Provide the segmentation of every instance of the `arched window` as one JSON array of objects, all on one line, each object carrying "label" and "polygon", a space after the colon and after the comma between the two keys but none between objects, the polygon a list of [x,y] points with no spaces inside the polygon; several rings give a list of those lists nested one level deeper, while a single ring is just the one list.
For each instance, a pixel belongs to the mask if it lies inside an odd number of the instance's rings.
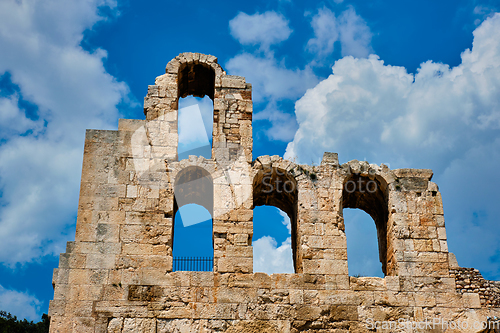
[{"label": "arched window", "polygon": [[263,205],[254,208],[253,213],[253,265],[253,272],[263,272],[268,274],[279,273],[294,273],[293,258],[291,240],[291,222],[289,216],[280,209],[272,206]]},{"label": "arched window", "polygon": [[[296,220],[297,216],[297,184],[295,180],[289,173],[284,170],[276,168],[271,168],[261,171],[255,176],[253,186],[254,220],[254,235],[253,239],[254,253],[254,271],[263,271],[259,257],[264,255],[258,251],[269,250],[275,251],[275,256],[282,256],[282,258],[286,258],[289,245],[291,248],[293,266],[288,265],[280,266],[277,264],[272,264],[272,258],[268,258],[271,262],[266,272],[273,273],[289,273],[298,272],[297,268],[298,266],[296,246],[297,240]],[[262,238],[270,235],[268,230],[277,230],[281,229],[276,237]],[[288,236],[283,240],[283,235]]]},{"label": "arched window", "polygon": [[215,71],[209,66],[203,63],[196,64],[193,62],[181,64],[178,75],[178,88],[179,98],[183,98],[191,95],[197,97],[202,97],[207,96],[214,100],[215,84]]},{"label": "arched window", "polygon": [[[391,259],[388,255],[388,242],[387,231],[388,227],[387,223],[388,219],[387,184],[382,178],[375,177],[371,178],[362,176],[358,174],[353,174],[344,181],[342,196],[342,208],[357,208],[367,213],[374,220],[377,233],[378,245],[378,256],[381,263],[383,274],[388,275],[388,264]],[[344,217],[344,223],[346,226],[347,233],[352,234],[352,227],[350,218],[353,218],[353,214],[347,214]],[[356,223],[365,224],[367,220],[365,216],[358,214],[355,217]],[[354,240],[347,239],[348,249],[348,261],[349,259],[349,244],[354,245]],[[356,232],[362,232],[355,225]],[[362,271],[358,273],[362,275]],[[369,252],[369,249],[364,250]]]},{"label": "arched window", "polygon": [[213,103],[215,88],[215,73],[213,69],[205,64],[183,63],[179,69],[178,78],[178,132],[179,136],[178,149],[178,160],[186,159],[191,155],[202,156],[208,159],[212,158],[212,137],[214,118],[214,107]]},{"label": "arched window", "polygon": [[211,176],[205,169],[195,166],[191,166],[186,168],[179,172],[175,180],[174,189],[173,254],[174,265],[173,270],[198,271],[213,271],[213,234],[212,229],[213,223],[212,219],[213,215],[213,181]]},{"label": "arched window", "polygon": [[204,207],[196,204],[187,204],[179,208],[174,219],[174,236],[173,241],[174,245],[173,252],[174,264],[173,271],[212,271],[213,267],[212,216]]},{"label": "arched window", "polygon": [[383,277],[382,265],[379,261],[377,235],[377,231],[373,219],[367,213],[360,209],[351,209],[347,208],[343,210],[343,215],[345,223],[345,231],[347,243],[347,247],[349,274],[352,276],[372,276]]}]

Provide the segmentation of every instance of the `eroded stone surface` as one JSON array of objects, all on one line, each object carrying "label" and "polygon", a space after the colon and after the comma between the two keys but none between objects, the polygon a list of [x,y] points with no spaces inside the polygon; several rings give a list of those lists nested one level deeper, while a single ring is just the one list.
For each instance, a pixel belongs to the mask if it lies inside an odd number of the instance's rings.
[{"label": "eroded stone surface", "polygon": [[[232,332],[447,332],[479,332],[472,324],[499,316],[498,282],[484,280],[476,270],[460,268],[448,249],[441,195],[436,184],[431,181],[433,171],[425,169],[391,169],[355,160],[339,166],[337,153],[326,153],[320,166],[300,165],[277,156],[261,156],[252,161],[252,112],[251,85],[242,77],[227,75],[213,56],[194,53],[183,53],[168,63],[165,75],[159,76],[149,88],[144,104],[146,120],[119,120],[118,131],[87,130],[75,242],[70,242],[53,275],[54,297],[50,304],[51,332]],[[214,272],[173,272],[173,218],[182,201],[197,201],[213,215]],[[278,207],[289,215],[292,226],[292,244],[295,274],[273,274],[253,273],[253,207],[264,204]],[[214,101],[214,121],[212,159],[193,156],[179,162],[177,153],[178,131],[178,99],[187,95],[208,96]],[[361,208],[373,217],[378,231],[379,255],[386,277],[349,277],[348,271],[343,208]],[[382,328],[370,330],[370,323],[422,322],[436,320],[465,322],[469,328]],[[205,192],[214,194],[206,201]]]}]

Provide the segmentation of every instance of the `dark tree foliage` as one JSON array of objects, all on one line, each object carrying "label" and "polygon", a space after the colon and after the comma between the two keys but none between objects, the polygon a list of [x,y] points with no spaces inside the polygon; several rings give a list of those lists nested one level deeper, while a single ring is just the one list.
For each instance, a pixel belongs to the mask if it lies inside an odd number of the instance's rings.
[{"label": "dark tree foliage", "polygon": [[18,320],[16,316],[12,316],[11,314],[4,311],[0,311],[0,333],[49,333],[49,317],[45,314],[42,315],[42,319],[39,323],[28,322],[26,319],[22,320]]}]

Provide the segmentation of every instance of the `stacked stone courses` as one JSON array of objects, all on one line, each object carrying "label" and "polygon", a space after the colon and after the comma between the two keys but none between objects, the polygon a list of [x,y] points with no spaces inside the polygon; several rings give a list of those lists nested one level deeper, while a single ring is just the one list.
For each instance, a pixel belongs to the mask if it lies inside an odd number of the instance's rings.
[{"label": "stacked stone courses", "polygon": [[457,290],[461,293],[478,293],[480,298],[481,303],[483,306],[499,308],[500,306],[500,281],[491,281],[485,280],[477,269],[457,267],[458,268],[450,270],[450,275],[454,276]]},{"label": "stacked stone courses", "polygon": [[[326,152],[319,166],[301,165],[277,156],[252,157],[252,87],[243,77],[227,75],[214,56],[195,53],[182,53],[167,64],[165,74],[157,77],[144,100],[145,120],[120,119],[117,131],[87,130],[86,136],[75,241],[68,244],[53,275],[54,297],[50,304],[51,332],[189,332],[459,332],[479,332],[472,323],[500,316],[499,282],[484,280],[477,270],[459,267],[453,254],[449,253],[441,195],[429,169],[395,169],[356,160],[339,165],[337,154]],[[201,204],[213,215],[214,272],[173,271],[173,239],[175,214],[185,202]],[[262,205],[275,206],[290,216],[294,274],[268,274],[253,272],[253,208]],[[345,228],[343,208],[356,208],[366,211],[373,219],[377,229],[379,256],[385,277],[349,277]],[[180,161],[178,157],[178,99],[189,96],[209,96],[213,102],[212,158],[208,159],[193,155]],[[368,329],[369,321],[406,321],[420,322],[435,319],[470,323],[470,329]]]}]

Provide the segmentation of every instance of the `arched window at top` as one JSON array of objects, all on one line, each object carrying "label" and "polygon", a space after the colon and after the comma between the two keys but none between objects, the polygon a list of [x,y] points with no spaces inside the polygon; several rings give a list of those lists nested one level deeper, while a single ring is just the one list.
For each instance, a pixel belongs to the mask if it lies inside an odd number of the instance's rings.
[{"label": "arched window at top", "polygon": [[[297,189],[297,184],[295,180],[289,173],[284,170],[276,168],[270,168],[261,171],[255,176],[253,186],[253,198],[254,208],[260,206],[274,206],[279,210],[270,210],[271,207],[264,207],[265,210],[259,209],[254,209],[254,225],[261,223],[266,223],[266,219],[274,214],[279,220],[277,226],[284,221],[289,227],[290,240],[284,240],[278,248],[278,243],[274,246],[278,251],[282,245],[282,251],[287,251],[288,246],[291,246],[293,263],[293,267],[285,268],[280,273],[299,272],[297,268],[301,266],[297,258],[298,255],[296,250],[297,236],[297,204],[298,200]],[[264,217],[262,221],[258,221],[259,217]],[[268,213],[267,218],[262,214]]]},{"label": "arched window at top", "polygon": [[179,68],[178,83],[178,95],[179,99],[178,108],[178,132],[179,136],[178,147],[178,160],[187,159],[189,155],[202,156],[208,159],[212,158],[212,141],[214,117],[214,107],[213,103],[215,87],[215,73],[212,68],[203,64],[185,63]]},{"label": "arched window at top", "polygon": [[381,264],[379,259],[378,250],[377,232],[373,218],[361,209],[354,209],[346,208],[342,211],[345,223],[345,230],[347,245],[348,264],[349,274],[357,277],[361,276],[380,277],[384,277]]}]

